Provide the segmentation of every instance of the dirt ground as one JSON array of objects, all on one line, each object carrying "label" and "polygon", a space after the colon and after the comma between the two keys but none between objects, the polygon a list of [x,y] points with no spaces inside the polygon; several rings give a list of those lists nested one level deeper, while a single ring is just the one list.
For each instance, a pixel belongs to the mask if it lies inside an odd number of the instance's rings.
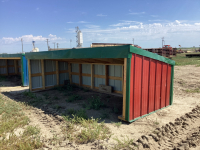
[{"label": "dirt ground", "polygon": [[[116,118],[122,113],[121,105],[122,107],[122,97],[94,92],[93,91],[76,88],[73,92],[66,93],[59,89],[49,90],[35,93],[37,96],[42,98],[42,100],[32,101],[21,93],[29,89],[17,86],[12,81],[6,81],[0,82],[0,92],[11,99],[17,101],[26,102],[33,106],[25,112],[30,119],[30,125],[36,125],[41,128],[42,140],[45,144],[44,149],[86,149],[112,149],[114,146],[117,149],[116,145],[120,143],[113,139],[117,138],[123,142],[133,139],[133,143],[129,145],[129,148],[123,148],[126,149],[148,149],[152,150],[163,149],[193,149],[200,150],[200,67],[190,66],[175,66],[174,81],[174,90],[173,105],[148,116],[131,123],[122,122],[122,123],[119,127],[114,124],[121,121]],[[111,136],[109,139],[101,141],[95,141],[91,143],[83,144],[76,144],[65,139],[60,139],[59,144],[53,144],[52,139],[61,135],[61,128],[63,124],[62,114],[65,114],[68,109],[73,108],[76,110],[87,107],[88,104],[86,100],[93,97],[91,96],[102,99],[100,100],[106,105],[98,110],[92,110],[94,109],[87,110],[87,116],[95,118],[103,118],[107,127],[111,130]],[[65,102],[69,97],[76,94],[80,95],[75,102]]]}]

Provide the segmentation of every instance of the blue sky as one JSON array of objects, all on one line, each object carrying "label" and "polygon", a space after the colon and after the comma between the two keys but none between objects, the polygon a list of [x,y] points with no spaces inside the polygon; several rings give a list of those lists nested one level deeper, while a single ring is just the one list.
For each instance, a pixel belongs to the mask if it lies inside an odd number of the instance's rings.
[{"label": "blue sky", "polygon": [[95,0],[0,0],[0,53],[14,53],[21,52],[21,37],[24,41],[24,51],[28,52],[32,50],[32,40],[36,41],[35,45],[42,51],[47,51],[47,43],[45,42],[47,38],[50,40],[49,46],[53,49],[54,45],[53,42],[59,43],[59,48],[70,48],[70,39],[72,39],[72,47],[76,47],[76,38],[75,27],[78,25],[83,34],[83,47],[89,47],[92,42],[101,43],[132,43],[132,38],[134,38],[134,43],[139,45],[144,48],[157,47],[161,47],[162,43],[160,38],[165,37],[165,44],[169,44],[175,47],[181,46],[185,47],[200,46],[200,0],[123,0],[103,0],[99,1]]}]

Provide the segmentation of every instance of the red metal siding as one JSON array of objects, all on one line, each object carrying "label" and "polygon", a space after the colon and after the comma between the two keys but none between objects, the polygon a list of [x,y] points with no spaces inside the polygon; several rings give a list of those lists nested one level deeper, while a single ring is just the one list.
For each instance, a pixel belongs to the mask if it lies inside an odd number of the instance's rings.
[{"label": "red metal siding", "polygon": [[132,120],[136,118],[144,115],[169,105],[170,94],[171,72],[171,66],[165,63],[146,57],[135,54],[132,54],[131,62],[130,81],[130,104],[129,119]]},{"label": "red metal siding", "polygon": [[140,113],[141,111],[141,93],[142,95],[141,91],[142,91],[141,89],[142,85],[141,87],[142,79],[142,56],[138,55],[136,55],[135,60],[135,67],[134,82],[134,90],[133,101],[134,99],[133,104],[134,104],[133,109],[133,117],[136,118],[142,115]]},{"label": "red metal siding", "polygon": [[171,67],[172,66],[168,65],[167,78],[167,86],[166,90],[167,88],[166,93],[166,105],[164,106],[168,106],[170,103],[170,91],[171,77]]},{"label": "red metal siding", "polygon": [[158,61],[157,60],[156,69],[156,84],[155,99],[155,110],[161,109],[160,108],[160,104],[161,96],[160,98],[161,90],[161,82],[162,68],[162,63]]},{"label": "red metal siding", "polygon": [[166,86],[167,82],[166,84],[167,80],[167,64],[163,63],[162,64],[162,80],[161,95],[161,108],[165,107],[166,101]]},{"label": "red metal siding", "polygon": [[153,112],[151,111],[155,111],[155,101],[154,103],[155,97],[155,83],[156,79],[155,81],[156,69],[156,60],[151,60],[150,63],[150,77],[149,81],[150,79],[149,84],[149,109],[148,113]]},{"label": "red metal siding", "polygon": [[149,63],[150,65],[149,60],[151,59],[144,57],[143,58],[143,63],[142,78],[142,96],[141,107],[142,105],[141,110],[141,115],[144,115],[148,113],[148,91],[149,87],[148,89],[149,79]]}]

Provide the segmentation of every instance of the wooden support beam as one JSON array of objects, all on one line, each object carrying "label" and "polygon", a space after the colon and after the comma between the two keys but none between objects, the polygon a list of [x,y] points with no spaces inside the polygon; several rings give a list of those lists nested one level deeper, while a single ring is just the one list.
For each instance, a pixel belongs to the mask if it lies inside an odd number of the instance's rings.
[{"label": "wooden support beam", "polygon": [[71,63],[68,63],[68,68],[69,76],[70,84],[72,84],[72,80],[71,71]]},{"label": "wooden support beam", "polygon": [[14,60],[14,62],[15,74],[18,74],[17,61],[18,60]]},{"label": "wooden support beam", "polygon": [[109,77],[108,79],[109,73],[109,66],[107,65],[105,65],[105,85],[108,86],[109,84]]},{"label": "wooden support beam", "polygon": [[56,73],[57,85],[59,85],[59,68],[58,61],[56,61]]},{"label": "wooden support beam", "polygon": [[123,73],[124,73],[123,77],[124,75],[123,80],[123,106],[122,111],[123,109],[122,114],[122,118],[125,119],[126,105],[126,83],[127,69],[127,58],[124,58],[124,70]]},{"label": "wooden support beam", "polygon": [[29,81],[29,88],[31,92],[32,90],[32,83],[31,72],[31,68],[30,59],[28,59],[28,67]]},{"label": "wooden support beam", "polygon": [[79,64],[79,86],[82,86],[82,64]]},{"label": "wooden support beam", "polygon": [[94,64],[91,64],[91,89],[94,89]]},{"label": "wooden support beam", "polygon": [[42,89],[45,89],[45,76],[44,63],[44,59],[41,59],[41,65],[42,79]]}]

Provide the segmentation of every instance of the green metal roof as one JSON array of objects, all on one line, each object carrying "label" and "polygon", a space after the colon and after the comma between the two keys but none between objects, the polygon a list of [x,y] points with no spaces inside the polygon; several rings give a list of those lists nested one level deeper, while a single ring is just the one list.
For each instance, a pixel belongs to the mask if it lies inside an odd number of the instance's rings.
[{"label": "green metal roof", "polygon": [[176,63],[174,61],[164,57],[147,51],[139,48],[128,45],[124,45],[126,46],[118,46],[102,47],[86,48],[74,49],[70,49],[54,51],[50,51],[36,52],[26,53],[25,56],[28,59],[78,59],[97,58],[130,58],[133,56],[130,54],[134,53],[154,59],[173,65]]},{"label": "green metal roof", "polygon": [[22,54],[0,54],[0,58],[7,58],[16,57],[20,57],[21,59]]}]

